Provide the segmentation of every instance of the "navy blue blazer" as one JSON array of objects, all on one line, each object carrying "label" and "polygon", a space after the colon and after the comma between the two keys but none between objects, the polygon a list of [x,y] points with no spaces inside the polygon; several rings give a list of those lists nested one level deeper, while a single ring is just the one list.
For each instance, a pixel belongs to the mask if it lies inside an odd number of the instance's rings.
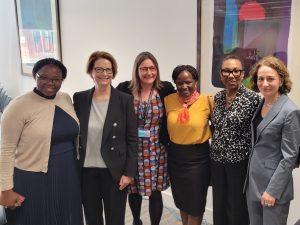
[{"label": "navy blue blazer", "polygon": [[[101,155],[109,171],[116,182],[119,182],[122,175],[133,177],[136,175],[137,169],[137,123],[133,103],[133,97],[127,94],[121,92],[111,87],[111,94],[109,102],[107,114],[105,119],[102,137],[101,151]],[[74,105],[75,110],[80,122],[80,145],[79,150],[81,167],[83,167],[85,157],[87,140],[89,117],[91,108],[92,98],[95,88],[93,88],[88,90],[75,93],[73,97]]]}]

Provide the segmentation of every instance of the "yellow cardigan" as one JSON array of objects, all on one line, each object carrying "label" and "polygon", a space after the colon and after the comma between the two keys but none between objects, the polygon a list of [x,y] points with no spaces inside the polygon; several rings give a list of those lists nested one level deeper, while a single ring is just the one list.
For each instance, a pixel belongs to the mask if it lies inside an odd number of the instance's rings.
[{"label": "yellow cardigan", "polygon": [[182,104],[180,102],[178,98],[177,93],[175,93],[165,97],[165,105],[167,117],[167,126],[169,135],[171,141],[177,144],[196,144],[203,143],[208,140],[211,136],[211,132],[209,126],[210,106],[209,108],[208,96],[201,94],[197,100],[188,108],[190,116],[190,121],[186,123],[181,123],[177,121],[177,119],[179,112],[182,108]]},{"label": "yellow cardigan", "polygon": [[48,172],[48,162],[50,149],[52,129],[55,110],[56,105],[61,108],[78,122],[70,96],[66,93],[58,92],[54,99],[47,99],[42,97],[31,91],[11,101],[4,111],[1,120],[1,138],[0,161],[0,190],[3,191],[13,188],[13,175],[14,167],[27,171],[42,172]]}]

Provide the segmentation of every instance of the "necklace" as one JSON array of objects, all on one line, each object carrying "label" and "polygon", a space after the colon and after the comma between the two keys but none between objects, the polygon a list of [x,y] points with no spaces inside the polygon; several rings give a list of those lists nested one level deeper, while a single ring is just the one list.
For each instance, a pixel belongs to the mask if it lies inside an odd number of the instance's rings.
[{"label": "necklace", "polygon": [[278,95],[275,99],[275,100],[270,103],[266,103],[266,100],[264,103],[264,107],[267,108],[271,108],[278,99],[279,97]]},{"label": "necklace", "polygon": [[274,104],[274,102],[272,103],[264,103],[264,106],[267,108],[271,108]]},{"label": "necklace", "polygon": [[149,102],[149,98],[151,99],[154,93],[154,89],[153,87],[149,89],[147,88],[139,90],[137,94],[138,94],[138,97],[141,102]]}]

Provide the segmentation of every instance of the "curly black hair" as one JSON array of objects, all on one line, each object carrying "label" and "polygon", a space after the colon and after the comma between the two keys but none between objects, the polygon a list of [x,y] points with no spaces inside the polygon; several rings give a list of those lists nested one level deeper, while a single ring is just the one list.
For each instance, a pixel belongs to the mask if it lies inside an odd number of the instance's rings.
[{"label": "curly black hair", "polygon": [[196,81],[200,80],[199,79],[198,71],[193,66],[189,65],[180,65],[176,67],[175,67],[172,73],[172,78],[174,82],[176,81],[179,75],[182,71],[187,71],[191,74],[193,79]]}]

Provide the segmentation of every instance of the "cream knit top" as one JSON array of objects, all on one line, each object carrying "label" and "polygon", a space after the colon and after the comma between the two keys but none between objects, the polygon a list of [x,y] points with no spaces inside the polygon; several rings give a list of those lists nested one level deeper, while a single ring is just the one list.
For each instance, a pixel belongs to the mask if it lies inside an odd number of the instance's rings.
[{"label": "cream knit top", "polygon": [[13,188],[13,175],[14,167],[18,168],[22,170],[37,172],[42,172],[46,173],[48,170],[48,162],[50,149],[52,129],[55,110],[55,105],[62,109],[78,122],[70,96],[66,93],[58,92],[54,99],[46,99],[32,91],[13,99],[5,109],[1,118],[1,137],[0,160],[0,191],[8,190]]}]

